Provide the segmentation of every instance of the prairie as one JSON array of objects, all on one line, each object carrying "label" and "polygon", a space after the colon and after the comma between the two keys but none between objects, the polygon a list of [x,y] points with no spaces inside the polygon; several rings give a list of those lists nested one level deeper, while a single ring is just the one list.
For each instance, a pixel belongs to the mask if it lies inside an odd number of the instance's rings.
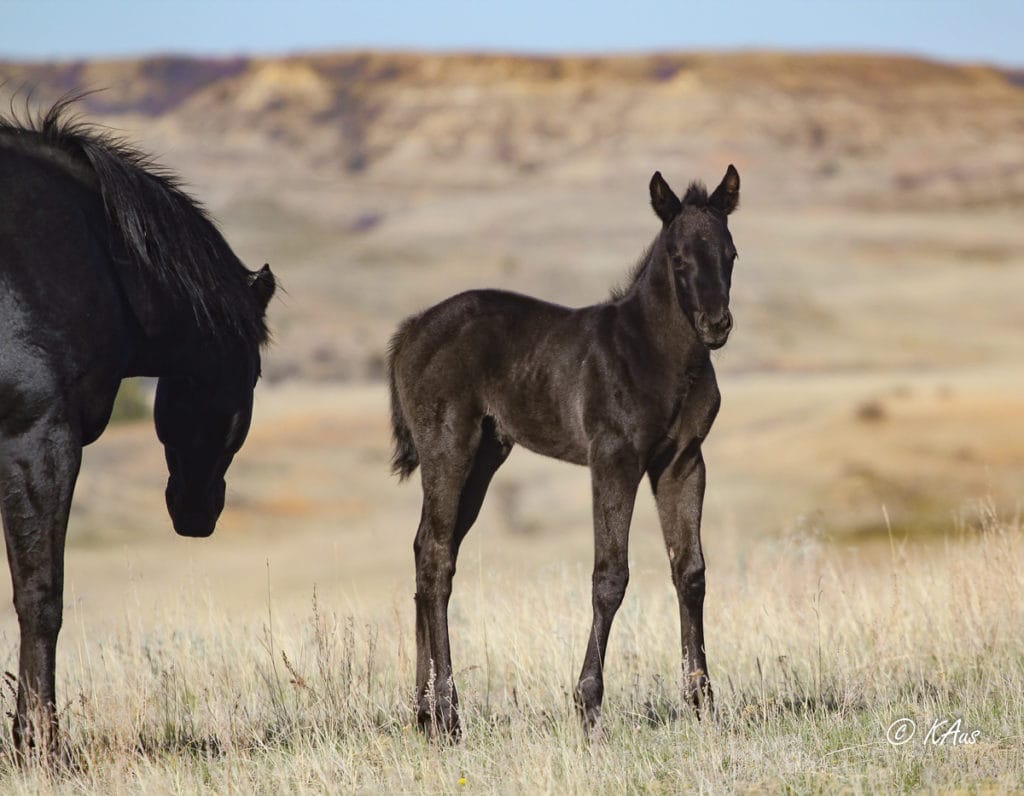
[{"label": "prairie", "polygon": [[[517,545],[504,545],[499,558],[488,538],[464,554],[452,610],[453,644],[467,730],[461,745],[441,748],[418,735],[410,695],[415,653],[405,589],[365,606],[320,586],[296,602],[277,598],[281,556],[275,556],[267,578],[256,568],[251,589],[264,603],[240,611],[178,560],[178,597],[153,605],[154,589],[144,576],[124,586],[123,604],[101,623],[87,604],[70,609],[62,650],[63,722],[74,767],[56,776],[34,767],[16,771],[9,759],[0,769],[4,791],[345,792],[638,792],[795,790],[805,792],[973,789],[1014,792],[1022,786],[1024,575],[1020,526],[995,517],[990,506],[980,503],[960,529],[926,548],[893,540],[877,550],[840,550],[804,527],[777,539],[719,535],[709,544],[708,655],[719,698],[716,718],[702,721],[680,708],[675,596],[652,544],[638,543],[631,587],[612,636],[602,737],[584,738],[571,705],[571,691],[588,621],[588,569],[561,544],[560,559],[515,567],[524,557]],[[911,738],[892,729],[899,720],[915,722]],[[344,586],[354,591],[360,579],[352,573]]]}]

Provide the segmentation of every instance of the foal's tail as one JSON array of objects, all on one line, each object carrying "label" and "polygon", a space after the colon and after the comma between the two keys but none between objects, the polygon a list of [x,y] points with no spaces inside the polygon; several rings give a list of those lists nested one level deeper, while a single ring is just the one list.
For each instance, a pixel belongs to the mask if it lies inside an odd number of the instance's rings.
[{"label": "foal's tail", "polygon": [[391,463],[392,472],[398,475],[400,480],[407,478],[419,466],[419,457],[407,422],[400,403],[396,381],[395,362],[405,337],[415,318],[409,318],[402,323],[390,341],[388,348],[387,365],[390,393],[391,418],[394,447]]}]

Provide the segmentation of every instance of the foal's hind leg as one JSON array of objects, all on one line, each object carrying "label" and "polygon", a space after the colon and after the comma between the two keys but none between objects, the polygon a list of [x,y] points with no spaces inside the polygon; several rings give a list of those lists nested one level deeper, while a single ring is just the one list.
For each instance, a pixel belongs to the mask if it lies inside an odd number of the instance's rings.
[{"label": "foal's hind leg", "polygon": [[[447,619],[447,609],[458,551],[463,539],[477,517],[492,476],[508,455],[511,446],[499,442],[494,433],[493,422],[485,417],[482,428],[476,425],[468,435],[468,444],[462,449],[476,452],[470,461],[448,459],[423,462],[424,504],[415,544],[417,571],[417,683],[418,723],[422,730],[458,737],[460,731],[457,709],[458,698],[452,675]],[[450,451],[461,449],[447,441],[444,446]]]},{"label": "foal's hind leg", "polygon": [[486,416],[482,422],[482,428],[480,440],[470,473],[463,488],[460,498],[458,515],[453,538],[453,559],[457,559],[460,545],[477,518],[493,475],[504,462],[511,451],[512,443],[508,440],[501,440],[497,436],[493,419]]},{"label": "foal's hind leg", "polygon": [[458,736],[457,698],[453,682],[447,626],[447,612],[454,569],[453,542],[460,493],[471,466],[471,461],[421,460],[422,483],[424,493],[420,524],[415,538],[417,631],[417,720],[421,729],[451,736]]},{"label": "foal's hind leg", "polygon": [[15,607],[20,627],[20,645],[17,706],[13,726],[15,749],[23,755],[32,749],[43,756],[53,758],[58,751],[57,720],[55,714],[55,656],[57,640],[62,621],[63,565],[65,535],[72,495],[81,459],[81,446],[72,431],[64,424],[41,419],[34,422],[30,429],[12,437],[0,437],[0,499]]},{"label": "foal's hind leg", "polygon": [[669,558],[673,582],[677,592],[680,616],[683,672],[688,696],[700,715],[703,710],[713,710],[713,694],[708,676],[704,645],[703,610],[705,591],[705,564],[701,546],[700,529],[705,483],[705,467],[698,439],[694,440],[662,468],[652,469],[649,473]]}]

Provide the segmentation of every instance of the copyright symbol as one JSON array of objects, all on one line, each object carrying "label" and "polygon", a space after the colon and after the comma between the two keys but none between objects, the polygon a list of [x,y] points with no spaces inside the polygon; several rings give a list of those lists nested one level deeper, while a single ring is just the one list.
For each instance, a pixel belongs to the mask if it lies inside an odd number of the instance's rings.
[{"label": "copyright symbol", "polygon": [[903,745],[912,739],[916,731],[916,724],[911,718],[900,718],[893,722],[888,728],[886,735],[888,742],[893,746]]}]

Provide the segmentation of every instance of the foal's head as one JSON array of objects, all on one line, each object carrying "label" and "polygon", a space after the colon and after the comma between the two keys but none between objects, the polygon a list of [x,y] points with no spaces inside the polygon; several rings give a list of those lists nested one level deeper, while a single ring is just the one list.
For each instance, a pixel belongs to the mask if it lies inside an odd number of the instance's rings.
[{"label": "foal's head", "polygon": [[[225,474],[233,458],[244,442],[251,422],[254,389],[260,375],[262,339],[235,339],[227,348],[197,362],[195,372],[188,375],[169,375],[159,378],[154,409],[154,419],[158,437],[164,446],[169,475],[166,490],[166,504],[176,532],[183,536],[204,537],[212,534],[225,502]],[[275,288],[275,280],[268,267],[251,276],[252,298],[262,316]]]},{"label": "foal's head", "polygon": [[730,164],[721,183],[709,197],[702,184],[692,183],[681,201],[657,171],[650,180],[651,205],[664,224],[662,236],[666,253],[675,278],[682,309],[698,334],[699,339],[711,350],[725,345],[732,327],[732,318],[729,308],[729,295],[733,265],[737,253],[727,226],[727,216],[738,206],[740,181],[737,170]]}]

